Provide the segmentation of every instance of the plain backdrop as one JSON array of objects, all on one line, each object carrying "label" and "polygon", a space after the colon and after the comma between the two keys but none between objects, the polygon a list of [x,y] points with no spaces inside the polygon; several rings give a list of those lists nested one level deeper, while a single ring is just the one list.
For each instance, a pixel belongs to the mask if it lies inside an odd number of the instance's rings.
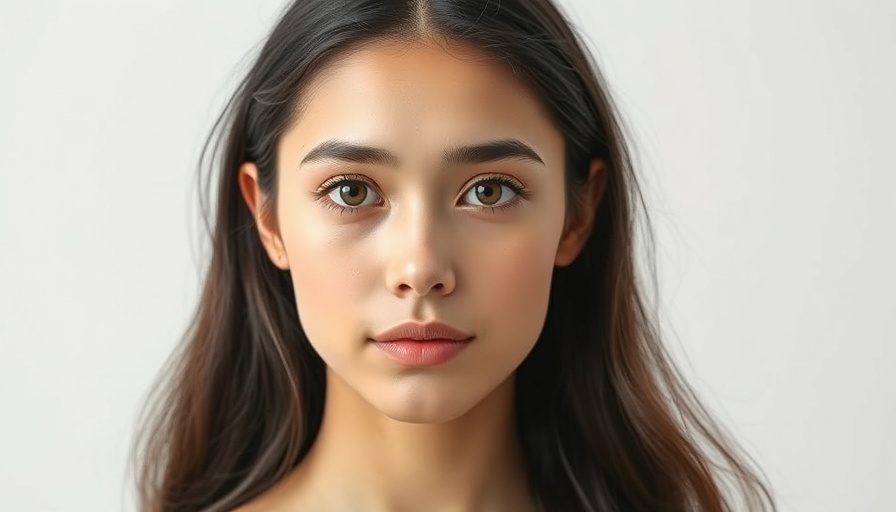
[{"label": "plain backdrop", "polygon": [[[765,469],[783,512],[892,511],[896,472],[896,150],[896,3],[886,0],[833,1],[771,0],[650,2],[571,0],[562,2],[593,47],[629,127],[656,232],[660,311],[668,343],[698,392]],[[198,270],[204,262],[193,181],[200,147],[217,114],[282,5],[281,1],[194,0],[116,1],[0,1],[0,416],[0,509],[14,511],[134,511],[126,465],[141,400],[183,331],[197,300]]]}]

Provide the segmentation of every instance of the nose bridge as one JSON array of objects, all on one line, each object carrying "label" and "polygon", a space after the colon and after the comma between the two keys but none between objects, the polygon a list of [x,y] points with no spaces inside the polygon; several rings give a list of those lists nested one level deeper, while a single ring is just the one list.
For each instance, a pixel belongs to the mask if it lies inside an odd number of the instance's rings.
[{"label": "nose bridge", "polygon": [[387,285],[393,293],[404,295],[410,291],[422,296],[432,292],[449,293],[454,289],[455,281],[448,228],[444,214],[430,202],[420,197],[409,201],[394,210],[391,221],[389,247],[389,267],[387,271]]}]

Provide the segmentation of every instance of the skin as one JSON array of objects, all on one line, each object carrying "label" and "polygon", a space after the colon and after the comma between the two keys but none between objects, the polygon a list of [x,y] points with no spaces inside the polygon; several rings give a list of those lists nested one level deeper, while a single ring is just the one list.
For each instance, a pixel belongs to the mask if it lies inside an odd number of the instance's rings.
[{"label": "skin", "polygon": [[[508,70],[468,46],[428,40],[415,43],[373,42],[329,64],[303,91],[301,113],[279,140],[276,204],[259,189],[255,164],[247,162],[240,168],[239,181],[246,204],[254,214],[265,249],[274,265],[291,273],[300,319],[308,338],[327,365],[327,390],[322,428],[309,454],[289,476],[240,510],[492,511],[532,509],[513,417],[514,372],[532,348],[544,323],[553,268],[575,260],[590,232],[592,216],[604,187],[603,163],[593,161],[580,224],[567,223],[564,187],[564,140],[534,95]],[[406,321],[440,320],[476,336],[466,349],[450,361],[433,367],[409,368],[391,361],[368,339],[385,329]],[[444,154],[449,148],[504,139],[518,140],[533,150],[542,162],[519,158],[480,163],[445,163]],[[316,146],[332,139],[381,148],[395,155],[392,162],[360,163],[328,158],[301,163]],[[503,176],[526,189],[521,195],[495,181],[476,182]],[[368,194],[357,211],[342,211],[335,205],[351,203]],[[327,189],[340,175],[354,181]],[[488,208],[487,201],[507,208]]]}]

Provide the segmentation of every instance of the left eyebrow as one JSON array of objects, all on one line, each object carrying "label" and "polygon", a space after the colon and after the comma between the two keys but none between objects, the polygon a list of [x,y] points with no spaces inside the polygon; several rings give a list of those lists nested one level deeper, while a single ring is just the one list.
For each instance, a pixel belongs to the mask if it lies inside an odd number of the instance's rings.
[{"label": "left eyebrow", "polygon": [[516,139],[502,139],[483,143],[463,146],[447,149],[444,154],[444,159],[447,164],[454,165],[468,163],[482,163],[503,160],[519,159],[532,161],[544,165],[543,161],[540,157],[531,147]]}]

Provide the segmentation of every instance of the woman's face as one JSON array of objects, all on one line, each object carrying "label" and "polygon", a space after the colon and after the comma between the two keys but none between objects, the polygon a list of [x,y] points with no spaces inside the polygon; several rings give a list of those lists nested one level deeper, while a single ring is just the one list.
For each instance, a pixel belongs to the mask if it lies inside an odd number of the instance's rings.
[{"label": "woman's face", "polygon": [[[564,139],[532,94],[506,69],[467,47],[379,42],[366,46],[328,65],[306,88],[298,120],[285,131],[278,145],[276,222],[261,226],[266,247],[275,264],[290,271],[301,323],[308,338],[328,367],[328,378],[350,390],[385,415],[403,421],[437,423],[460,417],[507,381],[535,344],[545,320],[553,266],[579,249],[561,245],[564,217]],[[436,321],[451,325],[473,339],[458,343],[408,341],[391,344],[372,341],[382,332],[404,322],[427,324]],[[249,163],[240,175],[245,191],[254,190],[253,167]]]}]

